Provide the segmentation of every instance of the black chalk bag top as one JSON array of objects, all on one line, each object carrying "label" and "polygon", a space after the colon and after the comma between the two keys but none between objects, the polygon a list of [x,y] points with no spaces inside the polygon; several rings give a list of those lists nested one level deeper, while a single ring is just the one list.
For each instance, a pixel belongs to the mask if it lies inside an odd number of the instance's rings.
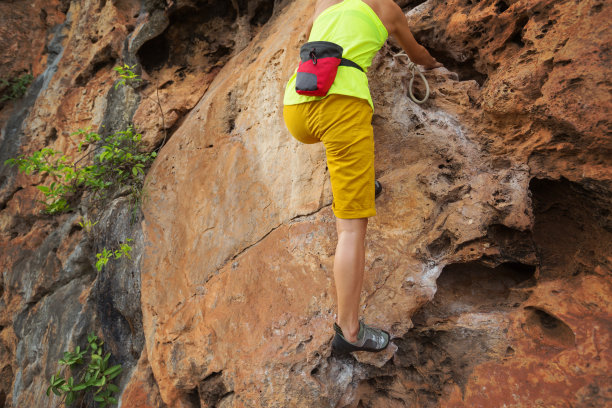
[{"label": "black chalk bag top", "polygon": [[296,92],[301,95],[314,96],[325,96],[331,87],[337,74],[338,66],[348,66],[364,71],[359,65],[348,59],[342,58],[343,48],[339,45],[332,42],[322,41],[315,41],[304,44],[300,50],[300,56],[301,62],[297,70],[296,85]]}]

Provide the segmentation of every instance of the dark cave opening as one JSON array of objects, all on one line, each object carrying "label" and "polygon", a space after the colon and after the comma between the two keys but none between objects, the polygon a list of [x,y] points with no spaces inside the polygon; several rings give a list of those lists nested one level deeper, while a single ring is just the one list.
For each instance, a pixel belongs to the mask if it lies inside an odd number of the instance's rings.
[{"label": "dark cave opening", "polygon": [[233,391],[228,389],[223,380],[222,371],[216,372],[209,375],[201,381],[198,387],[199,400],[204,403],[206,407],[216,407],[222,400],[231,395]]},{"label": "dark cave opening", "polygon": [[261,1],[256,7],[254,11],[253,15],[249,21],[251,25],[256,26],[262,26],[268,22],[272,16],[274,11],[274,0],[267,0],[265,1]]},{"label": "dark cave opening", "polygon": [[243,15],[248,12],[248,0],[236,0],[236,4],[238,8],[238,14]]},{"label": "dark cave opening", "polygon": [[189,392],[186,397],[187,401],[191,404],[192,408],[201,408],[201,404],[199,395],[197,386]]},{"label": "dark cave opening", "polygon": [[170,15],[170,25],[179,25],[183,24],[191,26],[198,24],[205,24],[216,18],[221,18],[228,21],[234,21],[237,16],[237,12],[232,5],[231,2],[220,2],[216,1],[212,2],[200,0],[196,0],[192,5],[187,5],[178,9]]},{"label": "dark cave opening", "polygon": [[233,50],[234,41],[233,37],[237,12],[230,2],[210,2],[199,0],[176,9],[169,17],[169,24],[162,34],[144,43],[138,51],[137,55],[144,69],[149,72],[159,69],[166,65],[182,67],[187,66],[200,66],[204,69],[208,69],[218,61],[228,58]]},{"label": "dark cave opening", "polygon": [[506,42],[515,44],[519,46],[519,48],[523,48],[525,45],[523,38],[523,32],[524,28],[529,21],[529,17],[525,16],[520,16],[515,24],[515,27],[512,33]]},{"label": "dark cave opening", "polygon": [[604,186],[599,186],[593,183],[588,189],[564,178],[558,180],[544,179],[532,179],[529,186],[532,198],[534,216],[533,239],[538,249],[540,261],[539,279],[552,279],[592,273],[598,265],[606,265],[610,268],[609,256],[612,252],[612,218],[611,214],[612,200]]},{"label": "dark cave opening", "polygon": [[[534,245],[531,231],[522,231],[511,228],[501,224],[491,224],[487,230],[487,235],[492,242],[494,242],[500,253],[500,256],[504,259],[512,259],[527,263],[537,263],[536,256],[537,251]],[[528,265],[529,269],[534,266]]]},{"label": "dark cave opening", "polygon": [[452,237],[448,231],[444,231],[441,235],[432,242],[428,244],[426,248],[433,258],[438,258],[446,254],[451,250],[452,242]]},{"label": "dark cave opening", "polygon": [[521,303],[526,299],[526,295],[523,291],[514,289],[532,285],[536,269],[535,266],[514,262],[503,263],[493,268],[483,265],[477,261],[472,262],[452,264],[445,267],[437,280],[437,291],[432,301],[427,304],[414,316],[413,321],[416,326],[429,327],[438,322],[463,313],[476,312],[482,313],[502,309],[510,309]]},{"label": "dark cave opening", "polygon": [[152,71],[163,66],[166,61],[168,61],[170,53],[170,47],[168,41],[165,36],[162,35],[154,38],[148,41],[138,50],[137,54],[142,66],[145,71]]},{"label": "dark cave opening", "polygon": [[446,51],[437,50],[433,48],[429,48],[430,53],[437,61],[442,63],[447,69],[456,73],[460,81],[475,80],[481,87],[488,78],[488,75],[479,71],[475,67],[477,61],[474,55],[460,62],[457,58]]},{"label": "dark cave opening", "polygon": [[563,348],[575,346],[575,335],[569,326],[560,319],[541,309],[533,307],[526,307],[525,310],[528,314],[526,321],[526,330],[531,333],[531,337],[540,341],[544,339],[549,341],[547,342]]},{"label": "dark cave opening", "polygon": [[509,5],[503,0],[499,0],[495,5],[497,15],[498,14],[500,14],[506,11],[509,7]]}]

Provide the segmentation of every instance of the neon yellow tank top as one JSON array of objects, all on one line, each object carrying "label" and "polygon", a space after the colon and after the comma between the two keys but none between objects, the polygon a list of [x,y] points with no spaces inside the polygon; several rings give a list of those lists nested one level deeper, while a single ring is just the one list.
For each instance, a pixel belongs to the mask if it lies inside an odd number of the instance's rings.
[{"label": "neon yellow tank top", "polygon": [[[373,104],[368,86],[367,71],[370,66],[375,55],[384,44],[388,36],[388,32],[376,14],[367,4],[360,0],[345,0],[324,10],[314,22],[308,41],[328,41],[336,43],[343,47],[343,57],[351,60],[360,65],[365,72],[352,67],[340,66],[335,80],[328,94],[341,94],[366,99],[373,110]],[[284,97],[284,105],[293,105],[320,99],[325,97],[304,96],[298,94],[295,90],[296,73],[294,73],[287,84]]]}]

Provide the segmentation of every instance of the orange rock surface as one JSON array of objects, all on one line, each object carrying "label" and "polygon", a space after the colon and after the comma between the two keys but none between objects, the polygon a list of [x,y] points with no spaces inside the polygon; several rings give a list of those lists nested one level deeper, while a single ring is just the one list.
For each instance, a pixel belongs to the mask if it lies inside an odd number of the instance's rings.
[{"label": "orange rock surface", "polygon": [[[393,38],[380,51],[368,73],[375,106],[376,175],[385,188],[368,229],[362,316],[392,333],[393,343],[387,353],[331,356],[335,300],[332,266],[336,240],[330,185],[322,146],[298,144],[287,132],[281,115],[284,85],[294,70],[314,1],[118,0],[57,1],[44,3],[0,2],[3,54],[0,77],[17,75],[32,64],[35,80],[25,98],[0,105],[0,160],[49,146],[75,156],[78,142],[69,134],[80,127],[117,131],[132,123],[142,132],[146,150],[162,147],[146,178],[142,218],[133,218],[129,202],[119,191],[99,213],[89,213],[85,202],[72,213],[54,217],[41,215],[37,185],[45,177],[28,177],[5,165],[0,173],[0,407],[53,406],[59,401],[43,395],[63,351],[81,343],[89,331],[98,331],[117,362],[123,364],[120,407],[240,407],[604,407],[612,404],[611,357],[612,317],[612,142],[610,137],[612,5],[602,0],[496,0],[400,1],[416,38],[446,67],[424,73],[433,91],[428,102],[418,106],[407,97],[410,74]],[[95,271],[95,252],[126,237],[134,238],[133,257]],[[114,65],[135,64],[143,83],[115,88]],[[99,216],[100,224],[89,234],[78,225],[82,215]]]}]

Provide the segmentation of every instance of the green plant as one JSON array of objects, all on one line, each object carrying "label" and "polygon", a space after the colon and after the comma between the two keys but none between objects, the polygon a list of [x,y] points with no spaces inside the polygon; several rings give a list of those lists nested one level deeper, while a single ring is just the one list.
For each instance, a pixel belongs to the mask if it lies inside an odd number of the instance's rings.
[{"label": "green plant", "polygon": [[[70,201],[78,193],[87,191],[93,193],[94,198],[100,198],[104,196],[104,191],[112,186],[120,187],[129,186],[136,201],[140,198],[138,193],[142,188],[145,168],[157,156],[156,152],[146,153],[140,152],[140,146],[142,135],[134,132],[132,128],[105,136],[100,135],[87,129],[80,129],[72,135],[83,137],[78,146],[78,152],[87,151],[83,156],[74,162],[61,152],[46,147],[28,156],[22,155],[15,159],[8,159],[5,164],[17,166],[19,171],[29,175],[35,173],[50,176],[51,182],[47,185],[36,186],[44,195],[45,212],[49,214],[55,214],[71,210]],[[93,155],[93,164],[87,165],[78,165],[86,158]],[[98,146],[91,149],[90,146]]]},{"label": "green plant", "polygon": [[93,222],[90,220],[85,216],[81,222],[79,222],[79,226],[84,229],[87,234],[91,233],[94,226],[98,224],[98,221],[94,222]]},{"label": "green plant", "polygon": [[133,72],[137,65],[130,66],[126,64],[122,65],[124,66],[119,66],[114,68],[115,71],[118,72],[120,80],[115,84],[115,90],[121,85],[125,85],[129,83],[139,82],[143,80],[138,75]]},{"label": "green plant", "polygon": [[127,239],[125,243],[121,243],[119,249],[111,250],[106,249],[108,248],[103,248],[102,252],[96,254],[97,261],[96,262],[96,267],[98,271],[101,271],[103,267],[107,264],[110,259],[113,258],[118,259],[124,256],[131,260],[130,252],[132,251],[132,247],[127,243],[134,241],[131,239]]},{"label": "green plant", "polygon": [[4,89],[4,94],[0,98],[0,103],[11,100],[17,99],[22,97],[26,92],[28,87],[34,79],[33,74],[27,73],[15,78],[8,80],[4,79],[0,79],[0,88]]},{"label": "green plant", "polygon": [[142,180],[138,175],[144,175],[144,167],[157,156],[156,152],[148,153],[144,153],[139,150],[142,138],[141,133],[134,133],[134,129],[131,125],[127,130],[117,132],[106,137],[102,137],[96,133],[88,132],[88,130],[80,129],[73,134],[82,135],[84,139],[79,146],[80,152],[84,143],[100,143],[94,151],[101,151],[97,157],[99,165],[101,184],[89,186],[95,188],[106,188],[109,184],[122,185],[135,184],[142,187]]},{"label": "green plant", "polygon": [[62,398],[58,406],[62,404],[70,405],[76,401],[79,396],[92,395],[95,402],[99,403],[99,407],[105,407],[110,404],[117,404],[117,399],[112,395],[120,390],[112,381],[121,373],[122,369],[121,363],[109,367],[110,353],[103,354],[103,341],[92,332],[88,337],[88,345],[84,351],[78,345],[74,351],[66,351],[59,363],[65,369],[58,369],[57,373],[51,377],[49,386],[46,391],[47,396],[54,394]]},{"label": "green plant", "polygon": [[[43,184],[37,186],[46,199],[40,201],[45,204],[44,212],[52,215],[72,210],[71,204],[82,194],[92,194],[92,199],[87,203],[97,207],[106,196],[106,192],[110,187],[123,188],[128,187],[133,203],[134,219],[144,196],[143,185],[145,169],[157,156],[156,152],[147,153],[141,151],[142,134],[136,133],[131,125],[127,130],[105,135],[91,132],[90,128],[78,130],[71,135],[80,137],[77,151],[84,154],[74,161],[63,153],[49,148],[44,148],[28,156],[22,155],[16,158],[6,160],[5,164],[18,167],[19,171],[29,175],[38,174],[44,177]],[[101,253],[96,254],[96,267],[99,271],[113,258],[118,259],[124,256],[131,259],[130,253],[132,249],[127,242],[133,241],[129,239],[116,250],[103,249]],[[120,80],[115,87],[142,80],[132,71],[136,66],[125,65],[114,69],[119,73]],[[89,234],[97,223],[85,218],[78,224]],[[32,78],[25,76],[18,80],[15,89],[24,89]],[[161,105],[158,94],[157,103],[161,111]],[[8,81],[3,81],[5,87],[9,85]]]}]

